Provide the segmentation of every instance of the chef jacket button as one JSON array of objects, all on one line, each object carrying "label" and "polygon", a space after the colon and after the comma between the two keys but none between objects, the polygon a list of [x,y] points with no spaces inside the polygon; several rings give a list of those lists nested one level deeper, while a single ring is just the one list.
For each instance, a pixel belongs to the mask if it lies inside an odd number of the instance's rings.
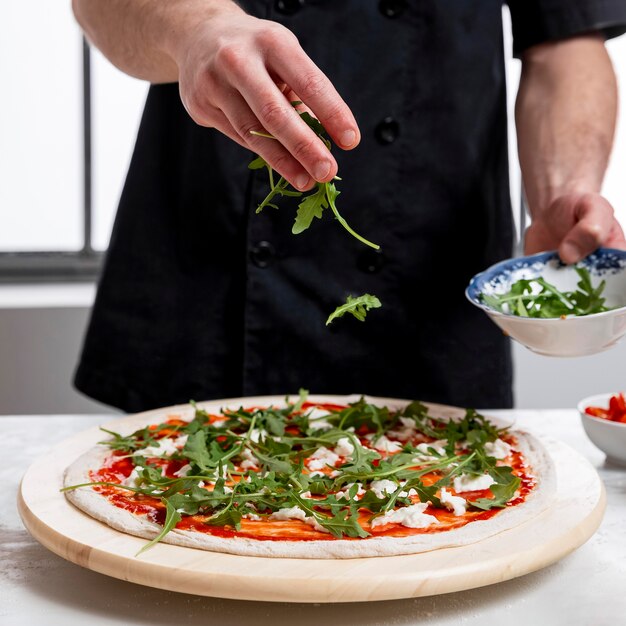
[{"label": "chef jacket button", "polygon": [[280,13],[284,15],[292,15],[298,12],[305,4],[305,0],[276,0],[275,5],[275,9]]},{"label": "chef jacket button", "polygon": [[396,139],[399,133],[399,123],[393,118],[389,116],[383,119],[375,128],[375,136],[378,142],[383,145],[387,145],[393,143]]},{"label": "chef jacket button", "polygon": [[379,11],[385,16],[391,18],[397,17],[403,13],[406,8],[407,4],[406,0],[380,0],[379,5]]},{"label": "chef jacket button", "polygon": [[253,264],[259,268],[263,269],[268,267],[274,259],[276,253],[274,247],[268,241],[261,241],[254,246],[250,251],[250,258]]},{"label": "chef jacket button", "polygon": [[358,269],[365,273],[372,274],[379,272],[385,264],[386,258],[380,250],[368,249],[360,253],[357,259],[357,265]]}]

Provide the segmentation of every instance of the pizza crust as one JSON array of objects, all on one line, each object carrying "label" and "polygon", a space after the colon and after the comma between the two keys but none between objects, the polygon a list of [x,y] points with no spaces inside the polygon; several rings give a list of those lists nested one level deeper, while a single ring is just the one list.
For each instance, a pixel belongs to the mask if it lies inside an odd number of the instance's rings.
[{"label": "pizza crust", "polygon": [[[553,461],[544,445],[533,434],[523,431],[510,431],[518,443],[518,447],[530,466],[537,483],[524,502],[514,507],[505,509],[490,519],[471,522],[463,527],[437,533],[428,533],[405,537],[377,537],[362,539],[348,539],[300,541],[269,541],[238,537],[224,538],[198,532],[172,529],[162,541],[175,545],[245,556],[289,558],[336,559],[390,556],[421,553],[437,549],[462,546],[477,542],[525,523],[543,513],[554,500],[556,489],[556,474]],[[147,519],[146,515],[138,515],[115,506],[92,488],[87,487],[65,492],[66,497],[77,507],[92,517],[121,532],[148,539],[154,538],[162,530],[161,526]],[[90,471],[100,467],[111,451],[108,447],[98,446],[86,452],[66,469],[63,485],[68,486],[90,482]]]}]

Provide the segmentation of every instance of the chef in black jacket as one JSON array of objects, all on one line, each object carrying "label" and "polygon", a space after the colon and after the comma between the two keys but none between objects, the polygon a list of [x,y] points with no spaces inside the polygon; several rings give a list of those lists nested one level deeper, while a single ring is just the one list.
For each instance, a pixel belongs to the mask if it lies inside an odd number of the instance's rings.
[{"label": "chef in black jacket", "polygon": [[[75,381],[78,390],[129,412],[196,399],[293,392],[302,386],[321,393],[359,392],[482,407],[512,406],[510,343],[484,315],[465,301],[463,291],[471,275],[512,254],[512,226],[508,174],[501,0],[243,0],[236,4],[230,0],[73,0],[74,13],[91,41],[122,71],[152,82]],[[558,247],[563,261],[574,262],[599,245],[626,246],[611,206],[598,194],[614,135],[617,85],[603,39],[626,31],[626,3],[622,0],[510,0],[515,53],[524,62],[516,118],[525,189],[534,220],[526,239],[527,252]],[[357,231],[381,245],[380,253],[361,245],[327,215],[301,235],[291,235],[297,200],[255,216],[255,207],[268,191],[266,173],[247,169],[253,151],[260,154],[301,191],[340,172],[338,207]],[[364,323],[348,317],[325,327],[326,316],[350,294],[375,293],[383,303]],[[303,101],[326,127],[336,146],[330,155],[288,104],[293,98]],[[276,141],[249,133],[261,129],[278,137]]]}]

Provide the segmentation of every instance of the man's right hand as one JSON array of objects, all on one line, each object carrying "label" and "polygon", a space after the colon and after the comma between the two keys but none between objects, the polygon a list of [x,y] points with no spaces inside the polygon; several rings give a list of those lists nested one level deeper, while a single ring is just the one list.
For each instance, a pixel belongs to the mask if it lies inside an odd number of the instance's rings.
[{"label": "man's right hand", "polygon": [[[308,189],[317,181],[330,181],[337,173],[336,161],[323,143],[302,120],[290,102],[300,100],[323,125],[335,143],[345,149],[354,148],[360,141],[359,128],[350,110],[328,79],[305,53],[291,31],[274,22],[258,19],[239,11],[228,11],[200,22],[194,31],[179,38],[172,55],[178,66],[181,99],[189,114],[195,122],[203,126],[216,128],[241,145],[260,155],[298,190]],[[269,133],[277,139],[253,135],[250,131]]]},{"label": "man's right hand", "polygon": [[[259,154],[294,186],[301,190],[310,188],[315,180],[322,182],[331,180],[337,172],[336,161],[325,146],[300,118],[290,102],[300,99],[325,127],[333,141],[344,150],[354,148],[360,142],[360,133],[354,117],[329,80],[303,51],[294,35],[286,28],[274,22],[255,18],[247,14],[231,0],[168,0],[162,3],[151,0],[71,0],[75,15],[88,37],[112,63],[128,74],[155,83],[179,81],[182,101],[193,120],[203,126],[216,128],[243,146]],[[250,130],[270,133],[275,139],[251,135]]]}]

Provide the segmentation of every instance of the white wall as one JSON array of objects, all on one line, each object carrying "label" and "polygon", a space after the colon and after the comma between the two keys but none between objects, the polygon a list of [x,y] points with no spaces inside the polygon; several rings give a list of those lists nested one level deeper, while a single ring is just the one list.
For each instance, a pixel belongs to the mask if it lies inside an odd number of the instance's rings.
[{"label": "white wall", "polygon": [[19,307],[0,309],[0,414],[105,413],[113,410],[88,399],[72,389],[71,382],[89,312],[86,307]]}]

